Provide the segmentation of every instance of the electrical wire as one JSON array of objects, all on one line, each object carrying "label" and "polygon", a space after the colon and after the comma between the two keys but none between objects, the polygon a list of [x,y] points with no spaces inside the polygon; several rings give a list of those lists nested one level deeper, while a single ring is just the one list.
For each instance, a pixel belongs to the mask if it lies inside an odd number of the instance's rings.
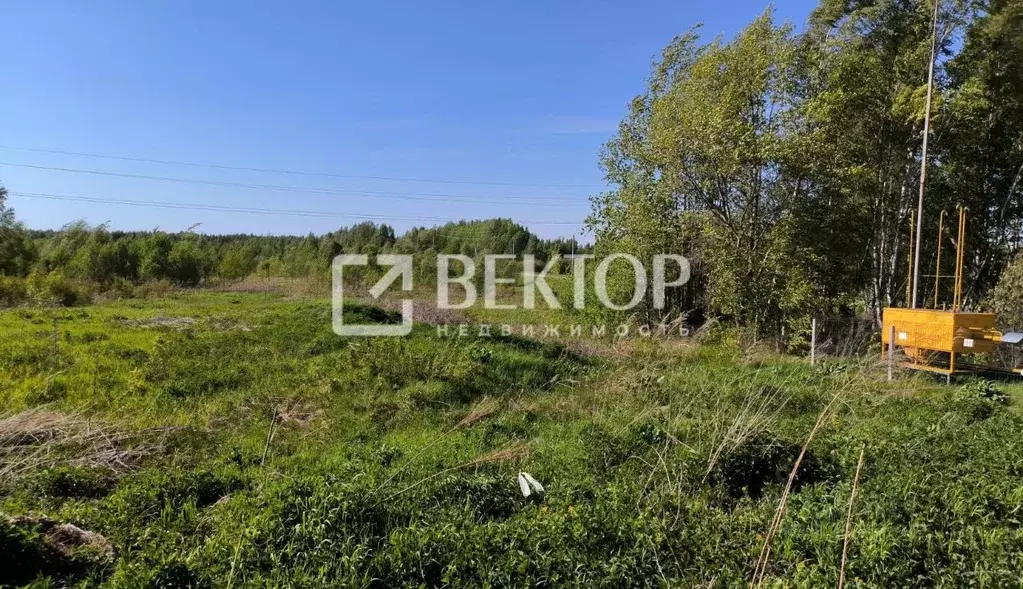
[{"label": "electrical wire", "polygon": [[[20,192],[10,191],[8,195],[25,198],[110,204],[156,208],[165,208],[267,215],[283,215],[325,218],[352,218],[372,220],[453,222],[451,218],[437,217],[404,217],[366,214],[351,214],[316,211],[251,207],[239,207],[190,203],[178,203],[163,201],[147,201],[40,193]],[[557,221],[538,220],[519,222],[532,225],[556,225],[560,226],[581,225],[577,221]]]},{"label": "electrical wire", "polygon": [[[406,200],[475,204],[517,204],[533,206],[568,207],[586,207],[588,203],[581,202],[567,203],[545,202],[528,202],[518,199],[528,199],[557,198],[555,197],[507,197],[493,196],[476,198],[453,195],[432,194],[416,195],[405,193],[386,193],[374,191],[353,191],[324,188],[310,188],[276,185],[243,183],[161,176],[122,173],[83,169],[4,162],[0,162],[0,165],[14,167],[125,178],[162,181],[236,188],[328,195],[357,196]],[[485,199],[502,199],[500,200],[483,200]]]},{"label": "electrical wire", "polygon": [[97,154],[65,150],[34,148],[19,146],[0,145],[0,149],[67,155],[92,158],[135,162],[185,166],[201,168],[295,175],[348,179],[360,179],[399,182],[494,186],[546,188],[571,188],[604,189],[598,185],[523,183],[454,180],[362,175],[352,175],[268,168],[233,166],[205,163]]}]

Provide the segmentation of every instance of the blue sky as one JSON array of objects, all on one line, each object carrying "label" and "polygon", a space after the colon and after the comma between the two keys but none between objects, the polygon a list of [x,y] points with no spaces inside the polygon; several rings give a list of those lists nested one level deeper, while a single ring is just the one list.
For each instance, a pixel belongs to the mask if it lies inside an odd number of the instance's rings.
[{"label": "blue sky", "polygon": [[[704,36],[732,35],[767,8],[762,0],[727,2],[634,1],[630,2],[388,2],[80,1],[11,0],[2,8],[0,125],[0,182],[8,187],[19,218],[33,228],[54,228],[79,218],[121,229],[181,230],[200,222],[199,231],[286,234],[322,233],[369,216],[403,229],[444,219],[511,217],[546,237],[579,233],[589,195],[603,189],[596,155],[625,112],[630,98],[642,91],[651,61],[672,37],[701,22]],[[252,168],[334,174],[322,176],[176,165],[24,150],[13,147]],[[207,210],[31,198],[24,193],[207,206]],[[798,0],[775,6],[777,18],[802,25],[814,2]],[[265,210],[324,212],[337,217],[266,214]],[[261,209],[265,214],[231,212],[217,207]],[[122,176],[32,168],[23,166],[85,170]]]}]

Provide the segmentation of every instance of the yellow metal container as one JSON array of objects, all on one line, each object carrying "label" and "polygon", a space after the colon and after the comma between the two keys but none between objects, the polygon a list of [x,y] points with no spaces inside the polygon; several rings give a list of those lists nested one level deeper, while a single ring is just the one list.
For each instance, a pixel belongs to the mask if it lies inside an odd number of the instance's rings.
[{"label": "yellow metal container", "polygon": [[895,346],[901,348],[909,362],[907,367],[950,375],[965,369],[975,369],[957,362],[957,356],[968,353],[983,353],[993,351],[998,343],[1003,342],[1003,334],[995,329],[996,317],[990,313],[973,313],[925,309],[885,308],[883,315],[883,327],[882,334],[883,350],[887,349],[893,333]]},{"label": "yellow metal container", "polygon": [[900,347],[951,353],[978,353],[993,351],[1002,334],[995,329],[996,316],[990,313],[971,313],[926,309],[885,308],[883,315],[882,342],[887,345],[892,326],[895,328],[895,345]]}]

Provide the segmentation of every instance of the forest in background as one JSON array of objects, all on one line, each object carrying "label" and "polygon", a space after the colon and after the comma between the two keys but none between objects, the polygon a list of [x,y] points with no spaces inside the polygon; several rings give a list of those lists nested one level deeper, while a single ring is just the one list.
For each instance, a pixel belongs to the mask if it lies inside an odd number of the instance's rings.
[{"label": "forest in background", "polygon": [[423,278],[435,276],[436,266],[430,263],[437,253],[460,254],[474,257],[497,253],[533,254],[540,263],[554,256],[589,250],[572,239],[543,239],[508,219],[451,222],[434,228],[417,227],[399,235],[389,225],[364,222],[323,235],[292,236],[210,235],[191,232],[171,233],[160,231],[113,231],[104,225],[92,227],[80,221],[56,230],[31,230],[16,222],[13,210],[5,206],[6,191],[0,186],[0,304],[12,305],[41,297],[72,305],[85,299],[88,292],[129,292],[134,285],[161,281],[177,286],[191,286],[256,277],[305,279],[320,285],[329,284],[331,259],[342,253],[367,254],[371,260],[379,253],[421,254],[417,272]]}]

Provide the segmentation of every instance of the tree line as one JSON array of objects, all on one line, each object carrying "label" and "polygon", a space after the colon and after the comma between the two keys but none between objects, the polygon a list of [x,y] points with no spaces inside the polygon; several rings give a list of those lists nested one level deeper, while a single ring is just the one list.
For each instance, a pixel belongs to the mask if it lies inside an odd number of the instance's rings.
[{"label": "tree line", "polygon": [[[654,64],[645,91],[634,99],[618,131],[601,151],[601,163],[611,190],[593,197],[588,225],[595,233],[598,252],[626,251],[647,259],[656,253],[679,253],[691,257],[695,279],[674,295],[673,310],[706,309],[759,330],[804,327],[813,313],[869,314],[878,320],[884,306],[905,304],[909,285],[910,216],[916,210],[934,3],[908,0],[822,0],[799,33],[790,24],[777,24],[770,9],[733,38],[701,42],[697,28],[674,38]],[[937,50],[919,291],[932,294],[936,275],[953,274],[956,206],[968,208],[964,291],[967,306],[978,307],[1019,250],[1023,236],[1023,0],[938,1]],[[935,271],[938,222],[941,210],[947,210],[942,267]],[[939,300],[950,300],[952,280],[938,277]],[[919,301],[933,305],[933,294]]]},{"label": "tree line", "polygon": [[[461,254],[475,256],[498,253],[532,254],[542,261],[583,249],[574,240],[541,238],[509,219],[452,222],[438,227],[416,227],[399,236],[390,225],[363,222],[322,235],[290,236],[230,235],[208,235],[191,232],[171,233],[160,231],[111,231],[106,225],[90,226],[80,220],[57,230],[29,230],[16,220],[13,209],[6,206],[7,190],[0,186],[0,276],[13,277],[50,276],[87,282],[102,287],[121,281],[166,281],[185,286],[194,286],[213,280],[237,280],[252,276],[329,279],[331,260],[342,252],[374,255],[388,253],[422,254],[421,259],[429,261],[438,253]],[[423,262],[420,273],[429,273],[434,266]]]}]

